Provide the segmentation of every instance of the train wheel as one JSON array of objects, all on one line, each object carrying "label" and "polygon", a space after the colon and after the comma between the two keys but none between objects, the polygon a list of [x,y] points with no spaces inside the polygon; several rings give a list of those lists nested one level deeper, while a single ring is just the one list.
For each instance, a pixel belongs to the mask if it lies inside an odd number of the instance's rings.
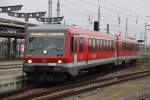
[{"label": "train wheel", "polygon": [[47,74],[46,77],[46,81],[48,82],[52,82],[54,79],[54,74]]},{"label": "train wheel", "polygon": [[46,81],[46,73],[43,73],[39,74],[37,79],[38,81],[38,82],[42,83]]},{"label": "train wheel", "polygon": [[114,65],[112,64],[107,64],[109,65],[105,65],[108,73],[110,71],[114,68]]},{"label": "train wheel", "polygon": [[65,80],[69,77],[68,73],[55,73],[53,80],[54,81],[64,81]]},{"label": "train wheel", "polygon": [[29,83],[35,83],[37,78],[37,75],[34,73],[27,73],[27,78]]},{"label": "train wheel", "polygon": [[130,64],[133,65],[137,63],[137,59],[133,59],[135,60],[130,60]]}]

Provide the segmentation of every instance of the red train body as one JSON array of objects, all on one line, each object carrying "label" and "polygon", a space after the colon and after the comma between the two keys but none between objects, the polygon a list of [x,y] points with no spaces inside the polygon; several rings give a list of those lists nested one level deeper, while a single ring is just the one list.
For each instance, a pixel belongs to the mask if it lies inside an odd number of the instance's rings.
[{"label": "red train body", "polygon": [[31,29],[29,34],[26,38],[25,44],[24,63],[24,71],[27,75],[29,77],[35,78],[40,77],[42,81],[43,80],[53,80],[54,76],[61,75],[65,76],[64,74],[75,76],[80,74],[80,71],[98,66],[106,64],[110,64],[117,65],[129,62],[136,62],[137,56],[137,49],[138,45],[136,40],[125,38],[119,36],[115,36],[98,32],[87,31],[67,26],[57,25],[40,25],[42,26],[37,26]]}]

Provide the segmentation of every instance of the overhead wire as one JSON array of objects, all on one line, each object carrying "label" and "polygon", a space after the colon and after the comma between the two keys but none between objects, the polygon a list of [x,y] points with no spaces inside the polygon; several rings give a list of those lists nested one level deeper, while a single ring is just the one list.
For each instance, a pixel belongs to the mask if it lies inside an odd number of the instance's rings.
[{"label": "overhead wire", "polygon": [[[83,2],[83,1],[90,5],[97,6],[99,5],[85,0],[79,0]],[[117,13],[118,11],[116,10],[114,11],[115,10],[107,7],[107,8],[106,7],[102,7],[110,11]],[[82,14],[85,14],[85,15],[95,16],[95,15],[98,15],[98,13],[96,13],[95,14],[93,13],[93,14],[88,14],[87,12],[86,14],[83,11]],[[139,18],[139,16],[135,15],[133,16],[133,15],[130,15],[130,17],[132,16],[132,17],[136,18],[134,20],[136,19],[137,20],[137,18]],[[75,6],[76,8],[73,8],[74,6],[72,6],[73,9],[76,9],[77,7]],[[78,10],[79,12],[81,12],[81,10]],[[126,19],[126,18],[121,18],[121,19]],[[70,5],[73,5],[73,4],[70,4]],[[126,12],[125,14],[127,14]],[[129,14],[128,14],[129,17]],[[68,0],[67,1],[68,2]],[[107,17],[107,18],[109,18]],[[66,4],[66,3],[65,3]],[[122,12],[123,13],[123,12]],[[131,18],[130,19],[131,19]],[[136,22],[137,22],[137,21]]]},{"label": "overhead wire", "polygon": [[[69,9],[66,10],[73,10],[77,13],[82,15],[89,16],[93,19],[98,18],[94,15],[97,15],[97,13],[90,14],[89,12],[87,13],[84,11],[76,8],[79,8],[77,7],[71,6],[69,5],[73,5],[68,2],[64,4],[65,3],[61,3],[62,6]],[[101,16],[101,21],[104,21],[102,22],[107,24],[111,22],[109,21],[107,20],[112,20],[110,21],[114,20],[109,18],[111,17],[104,16]],[[118,11],[111,8],[106,7],[104,6],[100,6],[105,9],[113,12],[118,13]],[[130,14],[128,14],[125,12],[119,11],[119,13],[122,13],[134,18],[137,18],[137,15],[134,15],[134,16]],[[87,3],[87,4],[95,6],[98,6],[98,4],[92,3],[91,2],[85,0],[81,0],[79,1],[84,1],[85,2],[86,1]],[[113,23],[112,26],[114,29],[116,26],[116,28],[119,27],[119,25],[117,26],[117,25],[116,23],[115,27],[114,27]],[[69,3],[70,4],[66,4],[68,3]],[[116,30],[118,31],[117,28]],[[139,16],[138,17],[139,19]]]},{"label": "overhead wire", "polygon": [[[135,14],[133,15],[128,13],[124,11],[121,11],[110,8],[103,5],[101,5],[101,8],[108,10],[113,12],[118,13],[118,12],[129,16],[131,17],[135,17],[136,19],[137,15],[139,18],[140,16]],[[96,6],[100,5],[99,4],[87,1],[88,0],[78,0],[84,2],[90,5]],[[130,10],[124,8],[126,10],[126,11],[131,12]],[[111,5],[113,4],[108,3],[107,4]],[[122,8],[120,7],[116,7],[122,9],[124,9]],[[115,7],[114,4],[113,6]],[[142,16],[142,18],[143,18],[143,17]]]},{"label": "overhead wire", "polygon": [[[89,16],[95,19],[95,20],[96,16],[93,16],[89,14],[68,5],[65,3],[64,5],[62,2],[61,4],[63,7],[70,8],[68,10],[73,9],[71,11],[73,10],[76,11],[76,13],[82,14],[83,15],[83,14],[87,16]],[[107,19],[109,19],[109,17]],[[55,2],[56,3],[56,2]],[[71,12],[70,12],[71,13]],[[106,17],[105,17],[106,18]]]},{"label": "overhead wire", "polygon": [[[100,1],[104,4],[106,4],[116,8],[121,9],[128,12],[132,12],[135,13],[136,12],[137,13],[144,14],[144,13],[131,10],[121,7],[115,5],[111,3],[109,3],[105,1]],[[137,15],[136,13],[135,15]]]}]

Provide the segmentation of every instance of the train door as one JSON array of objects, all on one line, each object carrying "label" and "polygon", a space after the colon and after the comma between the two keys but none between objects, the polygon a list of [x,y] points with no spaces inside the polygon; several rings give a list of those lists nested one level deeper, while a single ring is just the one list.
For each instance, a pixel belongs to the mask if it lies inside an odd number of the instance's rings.
[{"label": "train door", "polygon": [[118,56],[117,51],[118,53],[118,46],[117,41],[118,43],[117,39],[113,41],[113,44],[114,56],[115,57],[117,58]]},{"label": "train door", "polygon": [[117,54],[117,65],[120,65],[120,39],[118,35],[117,38],[116,44]]},{"label": "train door", "polygon": [[83,64],[87,63],[87,57],[86,44],[85,45],[86,41],[85,43],[86,38],[82,36],[80,36],[78,40],[79,40],[78,45],[79,45],[78,48],[79,48],[78,51],[78,61]]},{"label": "train door", "polygon": [[113,40],[113,46],[114,50],[113,48],[114,52],[114,56],[116,59],[114,64],[117,65],[118,65],[118,51],[119,51],[118,46],[118,42],[117,38],[114,42]]},{"label": "train door", "polygon": [[77,42],[78,38],[78,35],[74,35],[73,37],[74,39],[73,40],[73,44],[74,56],[74,67],[77,66],[78,62],[78,51],[77,53],[78,49],[78,40]]}]

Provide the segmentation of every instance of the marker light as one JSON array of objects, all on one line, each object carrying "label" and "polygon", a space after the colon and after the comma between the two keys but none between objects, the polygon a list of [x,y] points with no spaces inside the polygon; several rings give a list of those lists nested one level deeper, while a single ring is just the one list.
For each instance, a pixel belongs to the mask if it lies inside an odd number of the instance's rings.
[{"label": "marker light", "polygon": [[60,60],[58,60],[58,63],[61,64],[63,62]]},{"label": "marker light", "polygon": [[32,63],[32,60],[28,60],[28,63]]}]

